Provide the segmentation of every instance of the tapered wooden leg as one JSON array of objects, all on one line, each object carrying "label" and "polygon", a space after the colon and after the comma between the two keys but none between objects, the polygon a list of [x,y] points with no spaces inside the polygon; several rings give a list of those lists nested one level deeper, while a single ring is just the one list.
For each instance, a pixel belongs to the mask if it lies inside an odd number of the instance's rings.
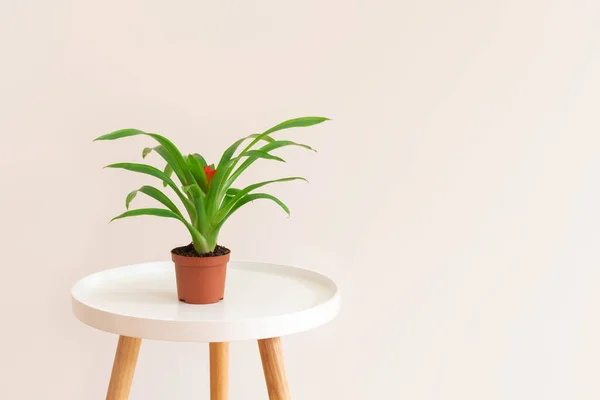
[{"label": "tapered wooden leg", "polygon": [[221,342],[217,343],[210,343],[209,347],[210,353],[210,384],[211,400],[228,400],[228,389],[229,379],[228,375],[229,371],[229,343],[225,342]]},{"label": "tapered wooden leg", "polygon": [[258,340],[258,344],[260,353],[268,392],[270,400],[291,400],[284,363],[281,343],[280,338],[271,338]]},{"label": "tapered wooden leg", "polygon": [[110,382],[106,399],[109,400],[126,400],[128,399],[140,348],[142,339],[124,336],[120,336],[119,339],[114,361]]}]

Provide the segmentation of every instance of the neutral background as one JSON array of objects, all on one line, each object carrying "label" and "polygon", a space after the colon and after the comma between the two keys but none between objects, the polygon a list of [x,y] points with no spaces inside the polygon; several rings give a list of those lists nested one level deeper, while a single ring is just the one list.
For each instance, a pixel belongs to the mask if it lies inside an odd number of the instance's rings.
[{"label": "neutral background", "polygon": [[[2,273],[0,281],[0,397],[7,399],[103,399],[117,338],[82,325],[71,316],[69,290],[74,281],[94,271],[125,264],[169,258],[169,249],[187,242],[186,232],[177,222],[142,217],[108,225],[109,218],[123,211],[126,192],[153,180],[100,167],[111,162],[139,160],[141,149],[152,142],[141,138],[92,144],[93,137],[127,126],[166,134],[187,152],[198,151],[213,160],[233,140],[296,116],[325,115],[334,120],[316,128],[287,131],[279,136],[315,145],[317,154],[295,149],[281,151],[288,164],[257,163],[246,181],[302,173],[312,182],[284,184],[273,189],[292,209],[291,220],[271,204],[258,202],[241,211],[223,231],[222,242],[232,248],[234,258],[286,263],[312,268],[336,279],[344,291],[343,310],[338,320],[318,330],[285,338],[285,348],[294,399],[490,399],[597,399],[600,395],[600,257],[597,244],[600,237],[600,137],[600,5],[596,0],[398,1],[102,1],[0,1],[0,183]],[[207,349],[205,345],[144,342],[131,398],[141,400],[207,398]],[[231,399],[266,399],[255,343],[232,344]]]}]

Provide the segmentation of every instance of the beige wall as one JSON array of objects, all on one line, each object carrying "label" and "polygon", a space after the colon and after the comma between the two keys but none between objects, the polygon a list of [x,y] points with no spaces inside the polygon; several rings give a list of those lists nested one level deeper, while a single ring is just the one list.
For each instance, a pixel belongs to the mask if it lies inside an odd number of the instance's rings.
[{"label": "beige wall", "polygon": [[[0,158],[2,275],[0,282],[0,397],[4,399],[103,399],[116,338],[81,325],[70,314],[69,288],[78,278],[95,271],[124,264],[168,258],[168,249],[187,240],[185,231],[175,222],[144,218],[107,225],[108,219],[123,210],[125,194],[148,179],[100,168],[112,161],[136,160],[147,141],[137,138],[115,143],[91,143],[93,137],[121,127],[136,127],[166,134],[186,150],[202,152],[214,160],[228,142],[290,117],[320,113],[335,120],[321,127],[281,134],[318,147],[318,155],[298,150],[283,151],[289,162],[284,168],[264,161],[246,179],[304,173],[312,184],[287,184],[274,189],[292,208],[291,220],[269,204],[257,203],[241,212],[223,232],[223,243],[233,248],[235,258],[288,263],[315,269],[336,278],[344,289],[344,310],[336,322],[316,331],[291,337],[284,342],[295,399],[449,399],[530,400],[597,399],[600,395],[600,301],[599,208],[600,4],[596,1],[438,1],[143,1],[4,1],[0,3],[0,127],[2,154]],[[131,398],[143,400],[202,398],[207,390],[207,349],[203,345],[145,342]],[[235,343],[232,349],[232,399],[256,400],[266,398],[255,344]]]}]

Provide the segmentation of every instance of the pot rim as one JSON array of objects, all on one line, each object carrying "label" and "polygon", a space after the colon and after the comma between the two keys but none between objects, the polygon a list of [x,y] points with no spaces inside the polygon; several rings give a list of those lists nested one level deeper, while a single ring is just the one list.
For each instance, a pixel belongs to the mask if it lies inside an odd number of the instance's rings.
[{"label": "pot rim", "polygon": [[173,253],[174,248],[171,252],[171,256],[172,260],[175,264],[183,266],[196,267],[211,267],[225,265],[229,262],[231,253],[231,249],[226,249],[230,251],[223,255],[214,256],[196,257],[184,256]]}]

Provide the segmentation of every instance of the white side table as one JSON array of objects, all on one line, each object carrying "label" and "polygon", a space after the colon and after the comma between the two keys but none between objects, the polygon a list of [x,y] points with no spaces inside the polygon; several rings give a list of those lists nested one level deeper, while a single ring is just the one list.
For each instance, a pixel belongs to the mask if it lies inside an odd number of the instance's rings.
[{"label": "white side table", "polygon": [[228,400],[228,341],[257,339],[270,400],[289,400],[290,396],[283,360],[280,340],[282,336],[313,329],[335,318],[339,311],[340,295],[336,284],[325,276],[299,268],[261,263],[229,262],[225,298],[219,303],[208,305],[192,305],[179,302],[177,297],[173,264],[169,262],[155,262],[110,269],[83,278],[72,288],[72,303],[75,316],[88,325],[104,331],[120,335],[106,400],[124,400],[128,398],[142,339],[189,342],[208,342],[210,350],[210,378],[211,400]]}]

